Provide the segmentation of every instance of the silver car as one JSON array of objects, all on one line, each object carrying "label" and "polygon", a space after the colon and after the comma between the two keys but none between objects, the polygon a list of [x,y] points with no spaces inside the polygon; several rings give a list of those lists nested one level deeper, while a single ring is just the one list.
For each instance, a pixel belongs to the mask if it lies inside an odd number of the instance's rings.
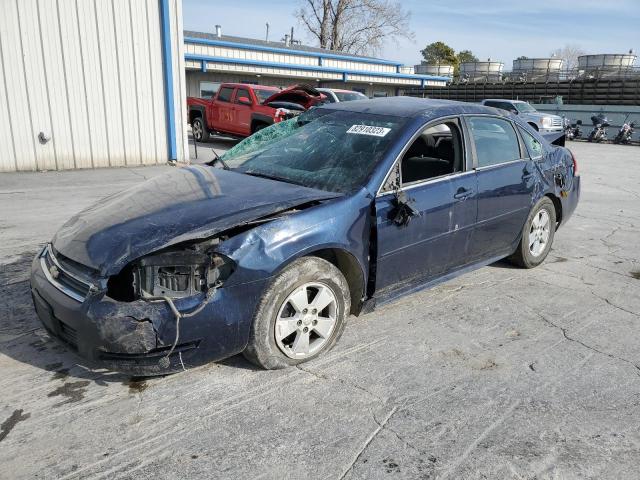
[{"label": "silver car", "polygon": [[539,112],[527,102],[522,101],[499,99],[487,99],[482,102],[483,105],[491,107],[503,109],[519,116],[533,128],[543,134],[548,133],[555,133],[563,131],[563,121],[560,116]]},{"label": "silver car", "polygon": [[360,100],[365,100],[369,98],[360,92],[348,90],[327,88],[317,88],[317,90],[326,96],[329,103],[334,103],[347,101]]}]

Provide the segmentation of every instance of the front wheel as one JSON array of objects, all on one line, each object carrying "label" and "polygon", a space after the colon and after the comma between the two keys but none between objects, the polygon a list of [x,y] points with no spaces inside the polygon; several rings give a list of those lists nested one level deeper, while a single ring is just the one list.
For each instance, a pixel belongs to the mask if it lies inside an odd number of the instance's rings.
[{"label": "front wheel", "polygon": [[534,207],[531,211],[522,232],[522,237],[517,249],[510,258],[513,263],[524,268],[534,268],[543,262],[547,256],[551,248],[555,233],[556,221],[556,216],[554,204],[548,197],[543,197]]},{"label": "front wheel", "polygon": [[350,309],[350,295],[348,285],[343,275],[333,264],[316,257],[303,257],[290,264],[274,279],[266,290],[256,310],[251,328],[249,342],[243,354],[249,361],[266,369],[279,369],[305,362],[332,348],[344,330],[346,317]]}]

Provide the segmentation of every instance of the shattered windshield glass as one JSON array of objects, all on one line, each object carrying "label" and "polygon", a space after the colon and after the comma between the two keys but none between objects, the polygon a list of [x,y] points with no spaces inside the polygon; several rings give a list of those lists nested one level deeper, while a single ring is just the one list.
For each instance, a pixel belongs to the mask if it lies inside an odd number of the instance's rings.
[{"label": "shattered windshield glass", "polygon": [[406,120],[398,117],[350,112],[313,109],[293,119],[275,124],[258,132],[226,152],[221,158],[230,169],[247,174],[265,177],[327,191],[344,193],[352,191],[362,186],[398,133]]}]

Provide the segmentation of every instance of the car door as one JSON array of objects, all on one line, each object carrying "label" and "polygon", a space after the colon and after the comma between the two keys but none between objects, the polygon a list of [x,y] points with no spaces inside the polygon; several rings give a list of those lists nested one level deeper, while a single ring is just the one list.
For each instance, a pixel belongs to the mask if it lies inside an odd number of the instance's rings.
[{"label": "car door", "polygon": [[487,259],[499,255],[508,255],[515,249],[525,222],[530,210],[535,183],[534,163],[529,157],[516,132],[515,127],[511,121],[502,117],[486,116],[467,116],[465,122],[473,147],[474,164],[477,176],[477,224],[474,230],[469,252],[471,260]]},{"label": "car door", "polygon": [[[475,173],[468,158],[459,118],[449,118],[444,123],[428,126],[408,143],[397,161],[376,200],[377,253],[376,274],[376,289],[383,298],[385,293],[423,283],[441,276],[458,265],[467,255],[466,250],[476,218],[476,186]],[[434,142],[427,133],[443,125],[450,130],[453,150],[441,147],[443,136]],[[404,194],[415,213],[406,224],[398,222],[398,199]],[[440,167],[444,159],[452,159],[454,164],[449,170]],[[420,142],[429,144],[416,147]],[[421,150],[429,155],[421,155]],[[421,167],[426,169],[422,175]]]},{"label": "car door", "polygon": [[217,129],[219,129],[225,132],[237,133],[237,129],[235,123],[234,113],[232,101],[236,89],[232,87],[227,86],[221,88],[216,99],[216,117],[214,123]]},{"label": "car door", "polygon": [[233,103],[235,123],[236,124],[238,133],[247,136],[251,134],[251,120],[254,101],[250,91],[246,88],[242,88],[238,87],[236,91]]}]

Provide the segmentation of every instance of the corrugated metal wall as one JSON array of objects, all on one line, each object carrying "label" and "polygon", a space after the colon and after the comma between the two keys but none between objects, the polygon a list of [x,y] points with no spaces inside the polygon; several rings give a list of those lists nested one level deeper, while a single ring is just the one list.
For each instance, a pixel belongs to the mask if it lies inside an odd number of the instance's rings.
[{"label": "corrugated metal wall", "polygon": [[[0,171],[68,169],[165,163],[168,159],[166,111],[161,34],[161,0],[0,0]],[[181,0],[169,0],[173,70],[177,157],[183,161],[188,155],[187,141]],[[38,138],[41,131],[49,140],[44,142]]]}]

